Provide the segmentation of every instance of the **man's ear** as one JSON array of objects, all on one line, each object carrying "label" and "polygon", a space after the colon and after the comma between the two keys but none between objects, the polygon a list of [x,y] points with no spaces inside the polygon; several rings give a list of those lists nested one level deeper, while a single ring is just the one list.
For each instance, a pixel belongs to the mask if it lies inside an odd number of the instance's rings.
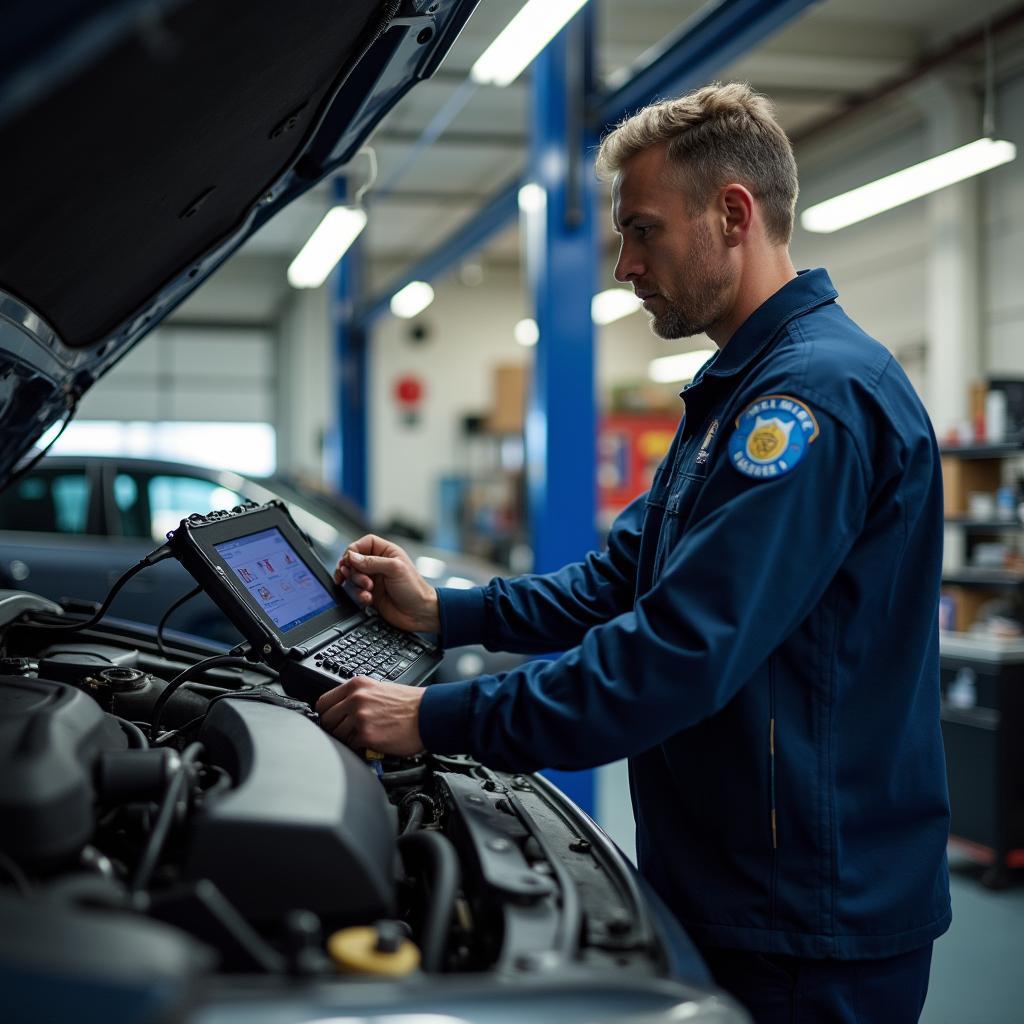
[{"label": "man's ear", "polygon": [[723,187],[719,194],[719,206],[723,236],[727,246],[734,247],[745,241],[751,229],[754,211],[754,199],[749,190],[739,183],[732,183]]}]

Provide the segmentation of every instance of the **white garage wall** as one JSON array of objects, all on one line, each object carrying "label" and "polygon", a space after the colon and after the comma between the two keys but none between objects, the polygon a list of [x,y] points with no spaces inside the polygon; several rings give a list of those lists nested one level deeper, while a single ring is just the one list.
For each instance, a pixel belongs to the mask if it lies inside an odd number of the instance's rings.
[{"label": "white garage wall", "polygon": [[[378,522],[397,517],[429,528],[436,523],[437,478],[464,470],[465,446],[460,443],[460,424],[466,415],[485,414],[491,403],[493,367],[498,364],[523,364],[529,356],[513,339],[513,326],[527,314],[518,273],[490,270],[483,284],[469,288],[450,278],[434,282],[436,297],[432,305],[414,321],[403,321],[386,314],[373,326],[370,365],[371,514]],[[416,377],[424,384],[417,422],[409,424],[394,397],[395,381],[404,376]],[[425,339],[417,341],[410,336],[415,325],[426,331]]]},{"label": "white garage wall", "polygon": [[[925,366],[928,240],[927,211],[924,202],[912,203],[829,235],[813,234],[796,226],[792,246],[793,261],[798,268],[826,267],[839,293],[839,303],[868,333],[887,346],[899,358],[921,394],[925,389]],[[864,143],[851,138],[839,153],[832,151],[824,161],[821,156],[799,154],[801,175],[799,210],[926,158],[924,124],[918,119],[896,118],[888,134],[870,131]]]},{"label": "white garage wall", "polygon": [[[438,476],[465,471],[466,447],[459,437],[464,416],[485,413],[492,403],[493,371],[498,364],[531,365],[532,353],[513,341],[513,327],[518,320],[531,314],[519,272],[490,269],[483,284],[467,288],[452,277],[435,283],[436,300],[416,322],[400,321],[386,314],[374,328],[371,352],[371,509],[374,519],[385,521],[396,515],[432,528],[436,520]],[[635,315],[599,330],[596,369],[599,393],[605,393],[614,383],[644,378],[649,360],[679,347],[668,347],[650,334],[642,317]],[[408,425],[392,395],[395,381],[406,373],[419,377],[426,387],[420,417],[416,425]],[[430,333],[425,341],[410,340],[412,323],[422,323]]]}]

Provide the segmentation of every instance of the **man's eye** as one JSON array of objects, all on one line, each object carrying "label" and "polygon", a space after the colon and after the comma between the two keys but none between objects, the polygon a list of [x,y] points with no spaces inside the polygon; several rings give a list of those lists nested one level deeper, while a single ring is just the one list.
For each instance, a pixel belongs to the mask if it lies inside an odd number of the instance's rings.
[{"label": "man's eye", "polygon": [[652,226],[648,225],[634,225],[634,232],[641,238],[646,238],[652,229]]}]

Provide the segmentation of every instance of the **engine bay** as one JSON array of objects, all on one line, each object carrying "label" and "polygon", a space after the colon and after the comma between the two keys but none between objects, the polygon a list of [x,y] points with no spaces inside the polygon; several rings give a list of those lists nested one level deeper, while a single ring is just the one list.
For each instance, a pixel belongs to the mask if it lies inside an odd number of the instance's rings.
[{"label": "engine bay", "polygon": [[365,758],[321,729],[309,705],[283,695],[271,668],[218,664],[175,688],[171,681],[216,651],[199,642],[158,646],[147,628],[112,623],[83,629],[71,636],[51,631],[63,618],[40,607],[5,624],[0,679],[0,905],[4,922],[0,966],[37,979],[42,994],[54,978],[87,977],[127,1002],[156,977],[172,1003],[203,985],[261,978],[398,982],[439,975],[513,977],[583,971],[635,980],[673,976],[662,934],[620,853],[594,824],[542,777],[493,772],[468,757]]}]

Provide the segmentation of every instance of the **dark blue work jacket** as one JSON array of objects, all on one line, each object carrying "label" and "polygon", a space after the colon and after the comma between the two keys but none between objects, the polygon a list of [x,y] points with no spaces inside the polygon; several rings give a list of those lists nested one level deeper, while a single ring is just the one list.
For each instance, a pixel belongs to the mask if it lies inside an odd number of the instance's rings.
[{"label": "dark blue work jacket", "polygon": [[497,769],[582,768],[629,756],[640,869],[699,944],[814,957],[877,958],[918,948],[942,933],[951,920],[945,851],[949,811],[939,716],[938,609],[943,514],[938,451],[926,412],[895,359],[847,318],[825,271],[803,272],[763,303],[684,391],[685,417],[648,493],[635,501],[615,520],[606,550],[552,574],[493,580],[485,589],[440,591],[443,643],[483,642],[489,648],[524,652],[569,651],[553,662],[530,662],[508,673],[427,688],[419,715],[423,741],[434,752],[467,751]]}]

